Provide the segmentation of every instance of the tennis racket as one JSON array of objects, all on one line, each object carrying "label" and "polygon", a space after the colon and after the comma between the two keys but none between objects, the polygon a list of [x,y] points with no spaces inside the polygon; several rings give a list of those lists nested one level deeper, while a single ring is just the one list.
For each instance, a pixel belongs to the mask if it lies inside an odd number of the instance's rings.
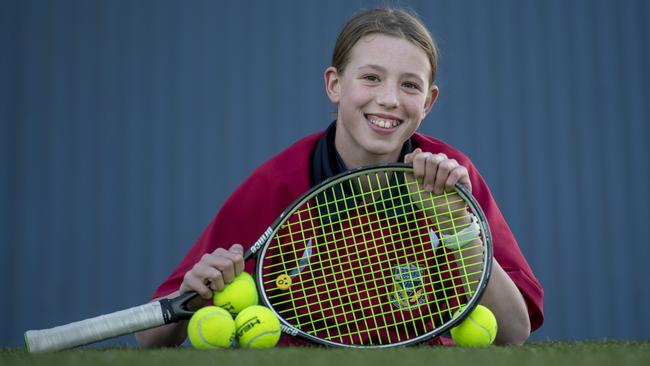
[{"label": "tennis racket", "polygon": [[[487,284],[492,262],[492,241],[483,211],[465,187],[457,185],[454,191],[436,195],[424,190],[413,177],[412,167],[403,163],[359,168],[331,178],[312,188],[285,210],[244,255],[245,260],[256,257],[255,278],[262,303],[277,315],[284,333],[328,346],[380,348],[413,344],[441,335],[463,319],[477,304]],[[199,294],[191,292],[124,310],[44,330],[29,330],[24,334],[29,352],[46,352],[76,347],[190,318],[193,312],[187,304]]]}]

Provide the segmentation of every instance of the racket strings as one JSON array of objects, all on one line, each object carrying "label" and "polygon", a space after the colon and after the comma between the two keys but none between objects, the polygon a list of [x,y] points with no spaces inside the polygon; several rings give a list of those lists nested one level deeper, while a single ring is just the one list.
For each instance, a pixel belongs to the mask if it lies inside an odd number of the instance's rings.
[{"label": "racket strings", "polygon": [[[451,216],[455,213],[465,211],[464,207],[456,209],[448,209],[448,212],[442,213],[437,213],[428,218],[435,219],[439,226],[448,224],[452,225],[453,230],[459,230],[455,222],[463,217],[454,218],[447,220],[440,221],[440,216]],[[332,202],[325,202],[314,205],[308,202],[303,209],[297,210],[294,214],[295,217],[301,217],[304,213],[313,219],[311,212],[313,210],[320,210],[325,209],[329,210]],[[419,194],[421,199],[417,202],[422,204],[422,208],[412,209],[416,213],[426,213],[427,209],[423,206],[433,202],[433,197],[426,199]],[[359,199],[367,195],[367,193],[360,193],[343,198],[337,198],[333,203],[338,203],[347,204],[348,199]],[[390,206],[381,212],[388,213],[391,209],[413,207],[412,202],[404,201],[401,205]],[[454,195],[460,199],[452,201],[448,201],[449,193],[436,197],[446,197],[445,205],[450,208],[455,204],[464,202],[459,196]],[[322,216],[327,216],[342,215],[348,212],[346,211],[342,212],[329,212]],[[410,194],[403,194],[392,199],[400,199],[409,198]],[[405,217],[410,213],[407,212],[395,215]],[[296,223],[288,222],[287,225],[295,225]],[[300,224],[305,220],[300,220],[298,223]],[[276,237],[281,238],[281,234]],[[380,202],[373,202],[376,204]]]},{"label": "racket strings", "polygon": [[[337,222],[339,229],[332,229],[336,226],[332,224],[328,225],[328,230],[319,230],[319,225],[312,214],[314,208],[310,205],[306,205],[307,207],[299,210],[300,214],[295,215],[297,222],[290,222],[284,226],[282,230],[275,235],[279,246],[288,246],[290,249],[295,248],[296,254],[300,249],[298,244],[302,242],[305,246],[307,242],[323,242],[323,246],[329,243],[320,239],[324,239],[328,236],[340,234],[345,236],[347,232],[353,234],[369,224],[362,219],[375,215],[378,221],[384,220],[379,217],[379,211],[373,212],[369,211],[364,215],[356,215],[358,224],[351,224],[352,220],[348,220],[348,226],[341,225],[341,222]],[[417,239],[419,241],[432,235],[430,232],[422,231],[420,227],[412,225],[410,229],[406,230],[403,229],[404,225],[397,220],[392,220],[393,224],[386,225],[384,222],[383,227],[388,230],[399,229],[398,231],[402,237],[407,233],[412,240]],[[283,263],[288,264],[289,260],[285,259],[286,251],[279,252],[275,254],[267,254],[265,258],[272,259],[283,256]],[[296,255],[294,257],[296,262],[291,264],[299,267],[302,256]],[[311,230],[310,234],[306,234],[307,231],[303,225],[307,221]],[[293,231],[293,226],[299,226],[298,232]],[[310,216],[305,220],[303,213],[307,213]],[[459,230],[467,226],[467,223],[463,226],[458,227]],[[414,215],[423,211],[417,211],[413,210]],[[285,271],[287,269],[279,269],[278,273]],[[418,232],[417,236],[413,236],[413,232]],[[326,255],[331,252],[325,251]],[[402,217],[407,217],[405,213]],[[369,232],[374,234],[374,230]],[[394,218],[400,218],[399,215]],[[480,242],[477,246],[481,246]],[[461,242],[461,245],[466,243]]]},{"label": "racket strings", "polygon": [[[283,228],[282,231],[287,231],[287,234],[280,232],[275,237],[281,244],[284,240],[284,245],[294,245],[296,242],[301,240],[305,242],[312,241],[318,242],[318,239],[324,239],[326,236],[340,234],[353,233],[363,228],[367,224],[362,221],[357,220],[359,224],[353,224],[347,227],[337,224],[341,228],[338,230],[333,230],[328,232],[323,231],[319,234],[319,227],[311,228],[311,235],[304,235],[308,231],[301,227],[300,231],[295,232],[290,229],[296,224],[292,224]],[[383,225],[383,228],[388,230],[401,228],[405,225],[398,222],[392,223],[394,224]],[[405,230],[405,233],[410,234],[422,229],[417,227],[412,227],[411,229]],[[372,213],[367,213],[369,214],[357,216],[358,219],[367,218],[373,215]],[[457,232],[463,228],[468,226],[470,224],[466,224],[456,229],[455,232]],[[425,232],[417,235],[425,237],[431,234]],[[303,225],[304,221],[310,221],[314,219],[308,220],[301,220],[299,224],[301,226]],[[461,242],[461,246],[466,243],[465,242]],[[280,256],[280,254],[275,254],[275,256]],[[298,240],[294,238],[298,236]],[[274,258],[270,256],[267,258]],[[284,239],[289,239],[285,241]]]},{"label": "racket strings", "polygon": [[[315,219],[313,215],[313,210],[327,205],[317,205],[315,206],[307,204],[305,207],[297,211],[293,217],[296,218],[297,222],[292,221],[287,223],[274,237],[280,242],[284,239],[289,238],[285,245],[294,245],[302,238],[304,241],[321,239],[327,235],[348,232],[354,232],[355,230],[362,229],[365,224],[362,220],[358,220],[358,224],[345,227],[341,226],[340,230],[328,232],[322,231],[322,234],[318,234],[319,224],[314,225]],[[456,218],[452,220],[436,221],[436,226],[440,226],[449,223],[453,225],[453,231],[459,231],[469,225],[469,223],[457,226],[455,222],[463,218]],[[394,224],[388,226],[384,225],[385,229],[397,229],[405,225],[395,220]],[[360,219],[367,218],[377,213],[369,212],[365,215],[357,215],[356,217]],[[309,228],[313,235],[304,235],[308,231],[303,226],[306,221],[310,224]],[[413,214],[424,213],[425,209],[413,210]],[[394,217],[397,218],[406,218],[409,214],[403,214]],[[406,231],[410,233],[414,230],[419,230],[418,226]],[[297,233],[292,230],[294,226],[299,226]],[[459,212],[464,209],[460,209],[453,212]],[[296,235],[300,239],[293,239]],[[272,254],[266,258],[273,258]],[[460,202],[460,200],[451,202],[453,203]],[[404,203],[401,207],[407,207]],[[307,219],[302,218],[306,215]],[[275,255],[280,257],[280,254]]]},{"label": "racket strings", "polygon": [[[315,285],[302,285],[300,289],[309,290],[316,290],[319,286],[318,281],[327,279],[332,276],[322,275],[324,276],[311,277],[307,279]],[[430,282],[434,284],[438,282],[446,281],[445,275],[452,274],[458,269],[451,269],[439,271],[441,279]],[[390,283],[385,285],[377,285],[373,287],[378,290],[387,289],[392,286]],[[365,273],[352,276],[348,276],[345,278],[352,280],[356,280],[365,276]],[[267,296],[269,299],[273,299],[284,296],[284,293],[278,293]],[[463,283],[467,285],[477,284],[480,280],[467,280]],[[467,272],[467,276],[477,275],[483,272],[479,269],[472,272]],[[295,299],[287,299],[289,300],[275,302],[276,304],[280,304],[292,302],[295,302]],[[264,281],[265,286],[276,284],[275,281]],[[481,264],[474,264],[466,267],[475,267]],[[302,276],[301,281],[307,280],[306,276]],[[370,266],[364,266],[362,269],[370,268]],[[440,289],[436,291],[444,291],[447,289]],[[381,279],[391,278],[383,276]],[[371,282],[380,282],[375,279],[374,281],[368,281]],[[415,262],[413,263],[422,264],[419,262]],[[370,272],[371,275],[375,273]],[[473,256],[477,258],[479,256]],[[471,295],[471,292],[467,293]]]},{"label": "racket strings", "polygon": [[[374,238],[372,239],[376,241],[376,238]],[[381,232],[382,234],[383,237],[383,232]],[[375,233],[373,232],[371,231],[371,233]],[[331,229],[330,231],[332,231]],[[402,233],[403,233],[403,232],[402,231]]]},{"label": "racket strings", "polygon": [[[366,323],[366,327],[369,327],[367,325]],[[367,297],[367,296],[366,295],[366,297]],[[320,300],[319,299],[319,301],[320,301]]]},{"label": "racket strings", "polygon": [[[341,318],[346,318],[346,315],[359,313],[359,309],[354,307],[356,305],[364,305],[366,302],[378,299],[384,299],[386,294],[359,298],[360,293],[358,291],[354,293],[346,293],[347,298],[355,297],[359,297],[357,300],[336,304],[331,303],[332,297],[327,297],[326,301],[320,300],[315,303],[322,306],[322,302],[330,302],[329,306],[320,308],[315,313],[332,313],[332,315],[324,316],[318,319],[326,322],[330,320]],[[443,290],[446,291],[453,289],[460,289],[454,303],[440,308],[437,312],[428,315],[432,320],[446,316],[450,316],[456,310],[465,303],[462,299],[462,295],[466,295],[463,291],[464,285],[455,285]],[[316,332],[333,328],[339,328],[343,325],[356,324],[360,321],[356,319],[352,320],[339,322],[325,326],[321,328],[314,328],[311,332]],[[299,313],[292,316],[283,317],[288,321],[297,324],[300,329],[300,319],[313,313],[311,311],[306,314]],[[384,315],[391,315],[393,319],[402,309],[394,308],[380,310],[380,315],[384,316],[384,323],[388,324]],[[420,317],[411,317],[411,321],[422,320],[426,318],[424,315]],[[282,307],[283,302],[274,302],[274,306]],[[375,317],[374,311],[375,307],[365,309],[372,311]],[[430,292],[423,292],[422,296],[430,295]],[[340,299],[345,297],[340,295],[335,299]],[[312,309],[305,305],[304,309]],[[389,328],[387,324],[384,328]],[[340,335],[345,333],[338,332]],[[313,323],[312,320],[307,323]]]},{"label": "racket strings", "polygon": [[[276,235],[277,244],[265,257],[271,265],[265,266],[264,287],[270,289],[268,297],[281,312],[284,318],[306,332],[324,338],[354,344],[361,342],[398,342],[413,337],[409,332],[415,329],[420,333],[430,331],[440,319],[447,317],[463,303],[467,289],[479,281],[470,281],[466,272],[464,281],[456,281],[459,277],[455,272],[468,269],[463,260],[473,259],[470,254],[463,259],[462,249],[454,253],[444,250],[436,254],[429,234],[432,224],[427,218],[422,217],[440,196],[418,193],[414,203],[414,194],[399,188],[408,186],[404,184],[376,188],[364,191],[358,187],[369,187],[380,182],[379,176],[374,183],[366,176],[367,181],[348,181],[346,187],[338,187],[339,191],[355,192],[353,196],[336,197],[336,187],[332,188],[333,202],[319,201],[314,205],[310,202],[295,213]],[[406,310],[394,304],[400,302],[400,291],[406,298],[407,306],[414,289],[397,288],[395,269],[405,265],[423,269],[419,281],[428,285],[420,287],[415,307]],[[313,254],[307,256],[309,269],[301,269],[297,275],[301,285],[288,291],[276,291],[273,287],[274,279],[278,274],[289,273],[300,266],[308,245]],[[449,195],[443,195],[447,209],[445,214],[433,215],[436,228],[449,223],[453,232],[466,226],[456,226],[451,205],[465,202],[460,199],[449,200]],[[425,312],[417,302],[432,297]],[[352,244],[340,238],[348,236],[356,240]],[[401,220],[413,224],[407,230]],[[395,334],[387,341],[383,338],[391,332]],[[354,202],[361,199],[367,202],[359,206]],[[337,215],[338,220],[321,220]],[[481,274],[480,268],[469,275]],[[385,176],[383,181],[391,181],[391,177]],[[446,214],[448,221],[440,221]],[[332,213],[332,207],[340,211]],[[341,274],[338,279],[333,273]],[[481,264],[480,260],[472,266]]]},{"label": "racket strings", "polygon": [[[393,283],[385,283],[381,285],[373,287],[374,291],[377,291],[375,295],[361,297],[360,288],[358,283],[342,287],[338,286],[334,289],[337,293],[335,298],[339,299],[344,297],[341,293],[341,289],[345,289],[345,296],[357,295],[359,299],[357,302],[361,303],[365,300],[373,301],[383,299],[388,292],[400,293],[400,290],[396,290]],[[457,298],[455,303],[462,303],[463,296],[467,295],[471,295],[471,291],[467,291],[467,287],[478,283],[478,280],[455,285],[447,285],[443,288],[436,289],[435,285],[444,282],[449,281],[449,279],[444,279],[440,280],[431,280],[432,286],[426,286],[433,289],[420,294],[425,297],[432,295],[433,299],[438,299],[442,298],[448,300],[443,294],[452,290]],[[274,300],[276,298],[281,298],[283,294],[278,294],[273,296],[268,296],[275,306],[281,306],[285,304],[295,304],[297,299],[293,298],[284,301]],[[305,292],[302,299],[311,298],[309,290],[315,290],[319,288],[319,285],[304,286],[300,289]],[[376,278],[374,271],[368,274],[373,277],[372,282],[380,282],[380,280],[386,280],[391,277]],[[349,300],[348,303],[340,303],[337,305],[330,305],[328,308],[332,309],[340,307],[341,308],[345,307],[351,303]],[[285,318],[288,320],[301,318],[301,314],[295,314],[295,316]],[[448,304],[444,308],[450,311],[454,306]],[[345,312],[336,312],[340,315],[345,315]],[[472,274],[479,274],[481,271],[477,271]],[[435,315],[443,315],[441,311]],[[350,310],[351,313],[357,310]],[[330,317],[335,319],[335,316]]]},{"label": "racket strings", "polygon": [[[445,274],[450,274],[459,269],[454,264],[464,265],[465,270],[471,267],[480,267],[483,263],[477,262],[467,264],[466,261],[473,259],[480,259],[483,253],[459,257],[455,257],[451,260],[444,260],[448,265],[446,270],[439,270],[438,272],[443,278]],[[342,268],[352,268],[353,262],[345,259],[352,257],[348,255],[337,256],[334,249],[327,249],[324,251],[318,251],[318,246],[312,249],[323,255],[327,255],[327,260],[322,262],[336,263],[336,265]],[[383,252],[375,251],[376,253],[364,256],[366,263],[362,262],[356,268],[362,271],[357,276],[347,277],[355,280],[364,276],[363,271],[371,269],[376,266],[372,260],[379,260],[387,253]],[[288,272],[289,267],[285,266],[285,268],[272,271],[264,272],[269,279],[263,282],[264,285],[271,285],[276,282],[273,278]],[[435,260],[443,258],[449,254],[457,254],[462,252],[457,250],[447,253],[436,254],[433,258]],[[310,280],[313,283],[318,283],[317,281],[326,279],[329,275],[325,274],[321,276],[313,276],[313,271]],[[312,262],[312,265],[317,265],[321,263],[321,267],[331,267],[335,264],[322,266],[325,263]],[[313,290],[317,286],[307,286],[303,285],[302,288],[309,290]],[[423,250],[420,252],[412,252],[412,255],[425,254],[427,250]],[[481,272],[480,268],[473,272],[468,272],[469,275],[478,274]],[[482,247],[479,245],[467,247],[464,250]],[[423,264],[421,260],[415,260],[415,264]],[[269,296],[269,298],[282,295],[280,293],[278,294]],[[384,242],[383,246],[388,246],[389,244]],[[327,243],[325,243],[319,246],[325,247]],[[345,273],[349,270],[343,270]]]},{"label": "racket strings", "polygon": [[[333,309],[337,315],[332,314],[329,318],[326,316],[320,316],[319,319],[324,320],[335,319],[339,316],[344,316],[355,311],[354,303],[367,306],[366,301],[371,303],[376,299],[384,300],[384,294],[378,293],[374,296],[370,296],[363,292],[362,288],[358,286],[347,285],[344,289],[345,296],[343,296],[341,285],[335,288],[336,293],[334,300],[343,300],[340,302],[333,301],[332,297],[326,297],[324,301],[320,295],[316,299],[318,308],[321,308],[321,314],[325,312],[322,308],[327,305],[327,309]],[[447,286],[447,289],[455,289],[456,297],[463,297],[465,286],[455,286]],[[307,306],[307,301],[312,302],[314,296],[310,296],[309,288],[304,288],[305,293],[302,296],[306,299],[302,306]],[[338,321],[336,325],[328,326],[321,328],[314,328],[313,331],[318,331],[335,327],[339,327],[351,321],[346,322]],[[297,313],[292,317],[287,317],[288,321],[295,320],[301,326],[300,322],[301,314]],[[275,306],[281,307],[283,302],[275,301]],[[384,292],[388,293],[390,285],[387,284]],[[296,304],[296,299],[292,296],[291,303]],[[308,315],[312,315],[311,307],[308,307]],[[456,299],[456,303],[461,304],[463,299]],[[375,275],[370,273],[376,283],[377,279]],[[389,314],[394,314],[396,310],[392,308]],[[452,306],[449,303],[446,307],[451,310]],[[384,309],[380,315],[388,314],[387,313]],[[422,296],[428,296],[429,292],[425,292]],[[443,314],[439,312],[433,316],[439,316]],[[374,291],[383,291],[380,287]],[[434,293],[434,297],[439,298],[438,294]],[[440,293],[446,290],[439,290]],[[322,304],[327,301],[329,304]],[[351,299],[356,296],[356,300]],[[443,297],[448,302],[448,298]],[[377,316],[376,311],[373,316]],[[395,288],[391,291],[395,292]],[[322,294],[326,292],[319,292]],[[386,321],[384,316],[384,323]]]},{"label": "racket strings", "polygon": [[[427,246],[423,246],[426,242],[421,240],[422,233],[417,239],[419,240],[414,240],[412,233],[413,233],[413,230],[408,230],[406,231],[402,230],[398,230],[399,235],[401,240],[400,240],[402,244],[407,240],[414,244],[419,241],[420,248],[425,250],[430,248]],[[400,324],[395,318],[396,314],[397,308],[390,308],[388,314],[392,316],[393,320],[393,324]],[[406,245],[401,246],[402,257],[406,258],[410,255],[406,251]],[[423,264],[417,259],[415,261],[411,260],[408,265],[415,265],[417,269],[419,264]],[[383,329],[385,330],[389,328],[387,323],[384,323],[384,326],[377,326],[374,330],[378,330]],[[393,194],[391,194],[395,191],[391,189],[387,191],[390,193],[391,202],[395,203],[394,202],[396,198]],[[416,327],[418,326],[416,317],[411,317],[411,324]],[[419,319],[422,327],[426,327],[425,318],[421,316]],[[431,289],[435,289],[435,280],[429,277],[429,281],[432,285]],[[395,297],[400,295],[401,291],[397,291],[393,290],[393,294],[391,296]],[[384,320],[386,318],[385,314],[386,314],[385,308],[379,308],[384,311],[381,314]],[[416,213],[414,213],[413,216],[414,222],[422,219],[417,217]],[[436,312],[434,312],[429,314],[433,316],[431,316],[430,321],[433,322],[435,317],[433,315],[436,315]],[[399,198],[404,206],[405,199],[404,201],[404,195],[400,195]],[[420,207],[426,207],[422,204],[423,202],[422,195],[420,194]],[[384,230],[380,231],[383,242],[386,242],[384,236]],[[378,210],[374,213],[377,215],[377,221],[381,221]],[[411,253],[411,258],[418,258],[417,253]],[[436,302],[439,297],[435,293],[432,293]],[[431,266],[426,262],[423,267],[426,268],[431,268]],[[378,291],[376,296],[383,296],[382,291]],[[447,196],[445,199],[446,203],[449,208],[449,201]],[[400,341],[400,332],[397,331],[398,341]],[[438,262],[436,256],[434,256],[434,262]],[[425,291],[424,298],[425,298],[429,295]],[[368,186],[372,186],[372,182],[368,182]],[[434,214],[437,218],[437,213],[434,209]],[[388,286],[390,286],[390,282],[386,282]],[[369,175],[367,177],[368,181],[370,181]],[[425,260],[429,257],[425,256],[424,258]],[[404,291],[403,291],[405,295],[409,295]],[[368,331],[372,331],[373,329],[368,329]],[[385,197],[383,193],[381,197]],[[407,213],[407,209],[403,212]],[[374,234],[374,230],[370,232]],[[437,312],[438,316],[441,312]],[[406,233],[407,238],[404,238]],[[374,277],[374,270],[373,273],[373,279]],[[393,249],[397,251],[397,248]],[[438,269],[438,275],[440,272]],[[448,302],[447,300],[447,305],[449,305]],[[413,211],[412,209],[409,211]],[[395,301],[396,299],[392,299]],[[422,296],[422,294],[419,295]]]},{"label": "racket strings", "polygon": [[[292,243],[283,243],[278,246],[289,247],[292,252],[294,259],[288,259],[283,261],[282,263],[286,268],[277,269],[275,272],[270,271],[266,272],[269,275],[278,275],[282,273],[287,273],[287,269],[288,267],[301,268],[301,261],[307,248],[304,248],[302,256],[300,253]],[[434,256],[438,257],[450,254],[456,254],[461,255],[469,249],[482,248],[482,244],[480,242],[474,245],[462,245],[462,250],[458,249],[447,249],[447,251],[443,253],[437,254]],[[314,248],[327,247],[332,242],[328,241],[322,241],[322,243],[310,244],[309,249],[310,247],[313,252]],[[421,233],[416,236],[409,237],[409,239],[429,239],[431,234]],[[337,252],[339,248],[328,248],[319,252],[322,254],[333,254]],[[365,256],[370,260],[380,258],[383,253],[376,251],[376,253]],[[340,257],[334,256],[330,256],[328,260],[331,261],[340,261]],[[462,258],[458,258],[455,260],[446,261],[451,264],[458,262],[462,262]],[[268,259],[279,258],[282,254],[275,254],[268,257]],[[373,243],[379,242],[385,242],[385,240],[378,240],[374,239],[369,241]],[[470,259],[481,255],[476,254],[472,256],[464,257],[466,259]],[[412,252],[416,254],[423,253],[430,249],[425,249],[421,252]],[[308,239],[303,241],[311,241],[312,237]],[[387,243],[383,245],[386,246],[391,243]],[[327,236],[320,236],[324,239]],[[469,241],[461,242],[462,244]]]},{"label": "racket strings", "polygon": [[[331,297],[326,297],[325,301],[319,296],[317,298],[317,303],[321,309],[320,313],[325,313],[323,302],[328,302],[325,308],[335,311],[329,316],[320,316],[319,319],[326,321],[331,319],[346,318],[345,315],[356,313],[361,306],[368,306],[368,302],[372,303],[375,300],[385,300],[386,293],[395,292],[395,288],[391,290],[392,285],[388,282],[381,286],[375,286],[375,295],[371,296],[364,294],[362,288],[358,284],[339,286],[335,287],[336,295],[336,299],[341,299],[345,301],[334,303]],[[465,286],[457,285],[449,286],[448,284],[445,289],[434,290],[433,292],[425,291],[422,296],[434,295],[433,297],[437,299],[441,297],[447,300],[447,298],[438,294],[454,289],[457,297],[456,304],[462,304],[462,299],[458,299],[464,295]],[[355,320],[339,321],[335,324],[325,325],[320,328],[313,326],[312,332],[317,332],[334,328],[338,329],[340,335],[345,334],[339,330],[342,325],[358,323],[358,319]],[[318,289],[319,285],[301,288],[304,292],[302,296],[308,300],[314,298],[310,294],[309,289]],[[302,314],[298,313],[291,317],[286,317],[288,321],[295,322],[300,327],[302,326],[301,322]],[[387,312],[384,308],[379,315],[384,316],[384,322],[387,323],[385,319],[386,314],[393,315],[400,309],[391,309]],[[445,315],[441,310],[431,315],[432,318]],[[374,311],[375,307],[370,307],[370,310],[374,312],[370,318],[375,318],[378,314]],[[274,301],[274,306],[281,307],[283,303],[282,301]],[[447,303],[447,312],[451,312],[454,307]],[[378,281],[374,272],[369,272],[375,282]],[[305,304],[301,304],[309,309],[309,315],[312,315],[311,309],[306,302]],[[343,297],[341,291],[343,288],[346,295],[347,296]],[[292,298],[290,303],[295,304],[295,298]],[[365,328],[372,329],[366,323]],[[386,327],[378,327],[374,329],[388,328]],[[358,299],[352,300],[353,296]],[[367,319],[363,316],[362,320]],[[435,288],[435,284],[431,288]]]},{"label": "racket strings", "polygon": [[[317,248],[321,246],[326,248],[332,241],[324,241],[315,247],[319,253],[327,255],[326,257],[328,261],[333,262],[335,261],[341,264],[350,264],[341,260],[344,256],[337,257],[333,255],[340,249],[335,247],[323,250]],[[299,268],[300,262],[304,256],[299,255],[299,249],[290,242],[291,243],[278,244],[289,247],[289,250],[294,249],[294,263],[289,263],[291,260],[286,260],[282,263],[285,265],[294,265]],[[362,269],[372,266],[372,259],[379,259],[384,254],[380,251],[376,250],[371,254],[364,256],[369,260],[367,265],[360,264]],[[425,242],[420,239],[427,238],[431,234],[420,233],[416,236],[410,236],[410,240],[417,239],[418,242]],[[267,275],[276,275],[287,272],[287,268],[278,268],[275,272],[269,271]],[[384,232],[380,231],[383,240],[379,242],[384,243],[376,247],[387,246],[391,244],[385,240]],[[458,258],[458,259],[446,262],[452,264],[457,262],[462,263],[462,258]],[[266,256],[269,258],[278,257],[280,254]],[[375,243],[378,241],[375,237],[370,240]],[[435,255],[437,256],[446,255],[446,253],[442,253]],[[461,253],[457,250],[456,251],[452,251],[449,253]],[[389,228],[398,226],[397,224],[389,226]],[[405,232],[401,231],[399,235],[403,236]],[[322,279],[317,277],[312,279],[314,280]],[[333,235],[341,231],[334,231]],[[370,253],[371,249],[367,249],[367,252]],[[374,235],[375,231],[369,231]],[[415,230],[411,230],[408,232],[412,233]],[[480,244],[475,246],[480,248]],[[403,249],[407,245],[402,245]],[[419,252],[414,252],[416,256]],[[425,248],[422,252],[429,249]],[[402,237],[402,243],[404,240]],[[273,282],[269,280],[268,282]]]}]

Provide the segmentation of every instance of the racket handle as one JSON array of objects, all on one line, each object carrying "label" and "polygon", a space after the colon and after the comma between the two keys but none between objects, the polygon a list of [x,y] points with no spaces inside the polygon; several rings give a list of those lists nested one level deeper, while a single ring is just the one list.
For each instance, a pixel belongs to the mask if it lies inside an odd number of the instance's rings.
[{"label": "racket handle", "polygon": [[28,330],[25,334],[25,342],[28,352],[34,353],[56,351],[76,347],[159,326],[166,324],[161,301],[157,301],[116,312],[99,316],[44,330]]}]

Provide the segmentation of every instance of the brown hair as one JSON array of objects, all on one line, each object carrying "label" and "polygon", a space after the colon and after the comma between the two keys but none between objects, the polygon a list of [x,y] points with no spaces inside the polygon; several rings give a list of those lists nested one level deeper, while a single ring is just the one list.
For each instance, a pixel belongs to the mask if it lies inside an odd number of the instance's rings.
[{"label": "brown hair", "polygon": [[363,11],[352,17],[344,26],[338,36],[332,56],[332,65],[342,74],[349,61],[350,53],[355,44],[362,38],[371,34],[382,34],[402,38],[414,44],[424,50],[429,59],[431,70],[430,85],[434,83],[436,74],[438,58],[438,49],[430,33],[419,18],[413,13],[405,10],[392,8],[378,8]]}]

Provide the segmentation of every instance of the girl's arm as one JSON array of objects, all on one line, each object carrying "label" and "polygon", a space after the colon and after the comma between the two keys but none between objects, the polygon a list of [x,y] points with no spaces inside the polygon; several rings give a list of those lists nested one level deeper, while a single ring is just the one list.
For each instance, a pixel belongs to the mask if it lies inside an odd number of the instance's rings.
[{"label": "girl's arm", "polygon": [[[181,345],[187,337],[187,319],[176,323],[168,324],[163,326],[142,331],[135,334],[136,340],[140,347],[145,348],[153,348],[177,346]],[[152,301],[157,301],[163,298],[172,298],[179,295],[181,291],[176,291],[166,296],[152,300]]]},{"label": "girl's arm", "polygon": [[[243,247],[239,244],[233,244],[228,250],[219,247],[211,253],[204,254],[198,262],[186,273],[178,290],[164,297],[159,298],[154,301],[164,298],[172,298],[189,291],[194,291],[199,294],[194,301],[189,303],[188,307],[195,310],[200,308],[212,299],[213,292],[221,290],[244,270]],[[180,346],[187,337],[187,320],[185,320],[136,333],[136,338],[140,346],[144,348]]]},{"label": "girl's arm", "polygon": [[[528,339],[531,329],[527,306],[521,293],[512,280],[495,258],[493,258],[490,278],[480,303],[489,308],[496,317],[498,328],[495,343],[501,345],[506,345],[510,344],[521,345]],[[452,253],[458,260],[464,262],[463,266],[467,268],[484,263],[482,245],[479,238],[472,242],[467,243],[462,256],[458,256]],[[458,219],[450,217],[440,221],[449,223],[440,225],[440,230],[450,230],[452,226],[452,221],[457,225],[464,226],[469,224],[469,214],[460,210],[453,214],[462,217]],[[469,277],[470,283],[479,283],[481,271],[472,271]]]},{"label": "girl's arm", "polygon": [[530,335],[531,329],[530,321],[526,304],[522,295],[509,276],[495,258],[493,261],[491,276],[486,289],[481,300],[481,304],[489,308],[494,314],[497,320],[498,329],[495,343],[502,345],[511,344],[520,345],[524,343]]}]

